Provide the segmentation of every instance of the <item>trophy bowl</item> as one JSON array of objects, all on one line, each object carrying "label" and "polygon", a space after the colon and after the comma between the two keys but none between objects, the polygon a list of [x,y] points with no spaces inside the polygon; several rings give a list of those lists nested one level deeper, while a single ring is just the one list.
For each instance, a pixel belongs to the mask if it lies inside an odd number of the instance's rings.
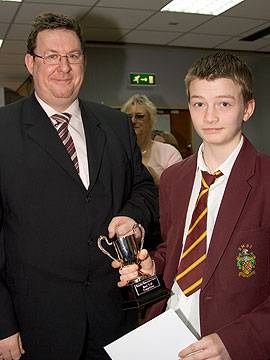
[{"label": "trophy bowl", "polygon": [[[161,278],[156,275],[149,275],[139,272],[139,275],[136,279],[130,280],[127,286],[120,288],[123,296],[123,302],[122,307],[124,310],[138,308],[165,298],[170,297],[170,290],[166,289]],[[139,224],[135,224],[131,233],[122,236],[118,235],[109,240],[106,236],[102,235],[98,238],[98,247],[102,252],[113,260],[119,261],[122,267],[135,263],[139,265],[140,261],[138,257],[139,252],[142,250],[144,243],[145,232],[143,227]],[[116,255],[114,256],[107,250],[103,247],[102,242],[105,241],[108,247],[113,246]],[[136,228],[140,228],[141,238],[136,238],[135,234]]]}]

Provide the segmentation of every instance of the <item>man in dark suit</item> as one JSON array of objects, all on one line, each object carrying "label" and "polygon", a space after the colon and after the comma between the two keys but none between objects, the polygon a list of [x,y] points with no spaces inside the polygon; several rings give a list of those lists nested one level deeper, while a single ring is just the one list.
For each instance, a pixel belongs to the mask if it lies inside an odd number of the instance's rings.
[{"label": "man in dark suit", "polygon": [[[145,249],[141,254],[142,268],[146,273],[156,272],[162,274],[166,286],[173,290],[169,300],[154,304],[149,310],[147,318],[153,318],[166,309],[180,310],[203,338],[184,349],[180,349],[179,358],[191,360],[204,360],[208,359],[223,360],[270,360],[270,278],[269,274],[270,252],[270,189],[269,185],[270,157],[259,153],[242,133],[242,124],[250,119],[254,110],[255,104],[252,92],[252,77],[249,68],[236,56],[224,52],[204,57],[192,65],[188,72],[185,80],[191,117],[195,129],[203,141],[197,153],[166,170],[161,178],[160,191],[160,210],[161,232],[165,241],[152,256],[155,267]],[[121,270],[120,286],[125,285],[127,280],[136,274],[136,266]],[[192,217],[207,192],[208,196],[206,207],[201,208],[198,218]],[[211,177],[205,171],[216,176],[215,182],[206,186],[206,179]],[[203,225],[205,220],[206,228],[201,232],[196,231]],[[202,248],[203,252],[196,258]]]},{"label": "man in dark suit", "polygon": [[24,360],[62,360],[107,359],[104,346],[133,328],[137,323],[137,314],[132,311],[123,311],[121,307],[122,297],[116,282],[117,275],[110,266],[110,260],[97,248],[97,238],[103,233],[112,238],[116,232],[122,235],[130,231],[135,223],[141,223],[145,229],[156,216],[156,195],[151,176],[141,164],[141,158],[132,125],[125,114],[101,105],[79,100],[78,95],[83,79],[85,63],[84,49],[78,24],[72,19],[63,15],[45,14],[36,18],[28,39],[25,63],[33,78],[35,90],[31,96],[0,109],[0,206],[1,231],[0,266],[0,360],[17,360],[23,355]]}]

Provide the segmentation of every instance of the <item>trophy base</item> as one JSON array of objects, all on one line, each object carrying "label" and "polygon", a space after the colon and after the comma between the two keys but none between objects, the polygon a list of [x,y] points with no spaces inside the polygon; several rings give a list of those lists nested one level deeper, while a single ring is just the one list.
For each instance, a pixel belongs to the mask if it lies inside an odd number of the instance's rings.
[{"label": "trophy base", "polygon": [[139,308],[148,304],[153,303],[158,301],[170,297],[171,291],[165,288],[161,279],[155,275],[153,276],[144,278],[144,279],[129,284],[121,289],[123,296],[124,300],[122,306],[122,310],[134,309]]}]

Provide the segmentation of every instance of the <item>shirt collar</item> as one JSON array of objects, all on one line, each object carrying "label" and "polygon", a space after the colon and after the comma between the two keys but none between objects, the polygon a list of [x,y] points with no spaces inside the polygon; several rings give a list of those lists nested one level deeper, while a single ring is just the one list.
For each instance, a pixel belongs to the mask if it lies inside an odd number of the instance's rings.
[{"label": "shirt collar", "polygon": [[[218,169],[215,169],[215,171],[219,170],[227,177],[229,177],[231,170],[238,155],[242,147],[243,143],[243,136],[241,136],[240,142],[232,152],[227,158],[219,167]],[[206,171],[210,172],[204,161],[203,156],[203,147],[204,147],[203,143],[202,143],[199,148],[198,152],[197,163],[197,171],[201,170],[202,171]]]},{"label": "shirt collar", "polygon": [[[37,94],[35,91],[35,96],[37,100],[41,106],[48,116],[49,117],[50,117],[54,114],[59,112],[54,109],[49,105],[42,100]],[[72,117],[78,117],[80,113],[79,101],[78,98],[64,111],[63,112],[71,113]]]}]

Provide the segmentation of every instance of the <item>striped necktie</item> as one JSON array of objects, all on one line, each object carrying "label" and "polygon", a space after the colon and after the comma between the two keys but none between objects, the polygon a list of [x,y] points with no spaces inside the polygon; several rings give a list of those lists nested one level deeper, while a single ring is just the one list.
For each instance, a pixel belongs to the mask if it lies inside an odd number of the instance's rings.
[{"label": "striped necktie", "polygon": [[58,134],[66,149],[75,167],[77,172],[79,173],[79,165],[75,147],[73,140],[68,129],[68,125],[72,115],[68,113],[62,113],[60,114],[55,114],[51,116],[51,119],[55,121],[58,126],[57,129]]},{"label": "striped necktie", "polygon": [[193,213],[184,248],[180,260],[176,280],[181,289],[186,296],[188,296],[192,294],[200,288],[203,280],[203,272],[206,258],[207,220],[207,214],[208,210],[207,206],[207,202],[210,186],[214,183],[215,179],[223,175],[221,171],[217,171],[212,175],[205,171],[202,171],[201,188]]}]

